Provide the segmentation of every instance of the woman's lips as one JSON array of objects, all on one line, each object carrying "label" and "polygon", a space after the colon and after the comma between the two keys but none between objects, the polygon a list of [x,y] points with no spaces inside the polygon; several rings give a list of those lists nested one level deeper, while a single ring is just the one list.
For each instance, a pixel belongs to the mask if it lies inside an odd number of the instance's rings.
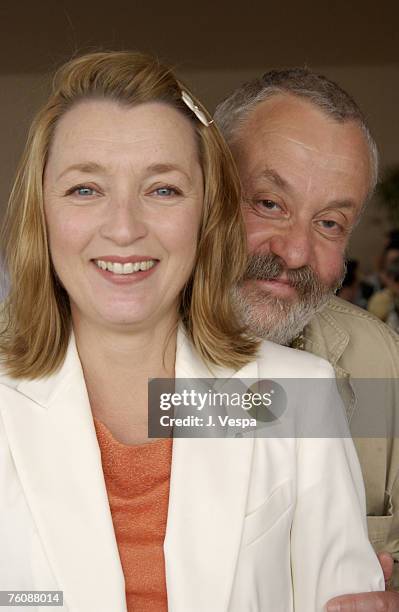
[{"label": "woman's lips", "polygon": [[159,260],[142,257],[113,257],[105,258],[92,260],[92,264],[96,270],[103,278],[112,283],[118,285],[133,284],[144,280],[153,274],[159,264]]},{"label": "woman's lips", "polygon": [[141,255],[122,256],[116,255],[106,255],[104,254],[99,256],[92,259],[92,261],[100,261],[98,260],[114,263],[133,263],[152,260],[154,261],[158,261],[157,259],[151,256]]}]

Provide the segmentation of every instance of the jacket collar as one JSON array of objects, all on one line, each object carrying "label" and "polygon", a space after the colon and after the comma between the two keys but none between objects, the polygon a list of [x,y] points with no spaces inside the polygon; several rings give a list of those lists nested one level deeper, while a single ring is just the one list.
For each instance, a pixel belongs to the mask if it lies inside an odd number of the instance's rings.
[{"label": "jacket collar", "polygon": [[[228,611],[238,557],[250,478],[254,440],[250,437],[239,439],[200,439],[178,438],[174,440],[172,463],[169,508],[165,545],[166,574],[168,591],[168,606],[170,611],[183,610],[198,612],[209,610]],[[208,366],[201,360],[181,327],[178,336],[176,360],[176,378],[258,378],[258,364],[254,361],[237,371],[225,368]]]},{"label": "jacket collar", "polygon": [[[19,477],[48,558],[60,589],[65,590],[65,602],[71,609],[82,610],[106,609],[115,612],[126,612],[123,571],[121,567],[101,464],[101,458],[79,356],[72,335],[64,363],[56,374],[45,379],[4,386],[1,392],[6,399],[1,407],[6,433]],[[175,438],[173,447],[168,517],[164,547],[169,611],[184,610],[196,611],[209,610],[227,611],[238,557],[250,477],[254,439],[250,437],[239,439],[193,439]],[[258,378],[257,362],[253,362],[236,372],[223,368],[209,369],[198,356],[181,328],[178,333],[176,361],[176,377],[209,378],[213,376]]]},{"label": "jacket collar", "polygon": [[258,378],[258,366],[256,360],[253,360],[238,370],[225,367],[206,364],[201,358],[187,337],[186,333],[182,325],[178,327],[175,372],[176,378],[237,378],[245,379]]},{"label": "jacket collar", "polygon": [[[79,378],[81,383],[83,374],[74,335],[72,331],[64,360],[59,370],[50,376],[40,379],[23,379],[17,385],[10,380],[9,386],[13,386],[20,393],[44,408],[49,408],[57,398],[70,384],[70,380]],[[200,357],[189,340],[182,325],[178,326],[175,371],[175,378],[238,378],[249,379],[258,377],[258,369],[256,361],[252,361],[238,371],[224,367],[206,364]],[[3,382],[8,383],[5,376]]]},{"label": "jacket collar", "polygon": [[339,376],[346,376],[350,375],[338,363],[349,342],[350,337],[348,331],[339,324],[331,315],[327,310],[328,303],[326,307],[316,314],[305,328],[303,333],[304,339],[304,349],[325,359],[331,363]]},{"label": "jacket collar", "polygon": [[57,398],[57,396],[63,393],[68,387],[71,379],[79,380],[81,385],[83,374],[74,335],[72,331],[69,341],[64,361],[59,369],[53,375],[38,379],[22,379],[16,386],[17,391],[47,410]]}]

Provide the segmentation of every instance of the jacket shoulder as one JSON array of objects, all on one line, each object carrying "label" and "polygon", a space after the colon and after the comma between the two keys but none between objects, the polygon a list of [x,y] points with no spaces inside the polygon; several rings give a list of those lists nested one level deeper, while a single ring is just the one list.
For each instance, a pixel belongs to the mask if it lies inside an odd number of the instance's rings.
[{"label": "jacket shoulder", "polygon": [[326,305],[321,312],[315,315],[315,317],[331,317],[350,334],[358,332],[368,334],[369,339],[374,338],[374,340],[379,337],[387,342],[392,343],[399,349],[399,335],[392,330],[392,329],[371,313],[351,303],[334,296]]},{"label": "jacket shoulder", "polygon": [[8,374],[4,364],[5,363],[0,361],[0,387],[4,385],[5,386],[13,388],[16,388],[20,381],[20,380],[16,379],[12,377]]}]

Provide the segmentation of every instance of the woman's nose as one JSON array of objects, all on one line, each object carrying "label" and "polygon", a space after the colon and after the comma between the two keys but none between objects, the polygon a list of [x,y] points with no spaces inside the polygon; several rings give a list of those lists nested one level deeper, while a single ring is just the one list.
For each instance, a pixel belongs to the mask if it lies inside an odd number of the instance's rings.
[{"label": "woman's nose", "polygon": [[143,218],[142,212],[138,209],[140,208],[131,203],[116,204],[110,207],[106,219],[101,228],[101,235],[105,238],[111,240],[117,244],[124,245],[128,245],[143,237],[147,234],[147,226]]}]

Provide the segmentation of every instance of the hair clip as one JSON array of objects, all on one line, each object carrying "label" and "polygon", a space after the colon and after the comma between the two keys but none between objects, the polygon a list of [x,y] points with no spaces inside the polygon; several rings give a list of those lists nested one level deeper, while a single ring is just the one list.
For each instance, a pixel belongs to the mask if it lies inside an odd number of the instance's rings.
[{"label": "hair clip", "polygon": [[186,91],[182,90],[181,95],[182,100],[195,115],[204,126],[208,127],[212,122],[213,124],[213,119],[209,121],[204,113],[194,102],[190,96]]}]

